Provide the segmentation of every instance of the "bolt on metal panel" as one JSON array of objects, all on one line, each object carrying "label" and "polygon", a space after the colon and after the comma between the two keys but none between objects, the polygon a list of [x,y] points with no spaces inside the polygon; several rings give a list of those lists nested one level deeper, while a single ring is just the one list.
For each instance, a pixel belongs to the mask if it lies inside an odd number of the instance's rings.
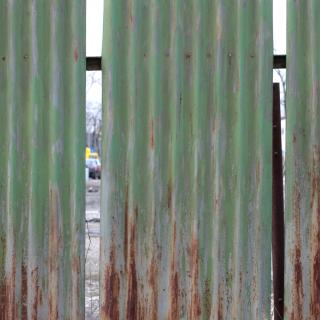
[{"label": "bolt on metal panel", "polygon": [[85,116],[85,0],[52,1],[30,0],[0,0],[0,124],[1,128],[0,143],[0,319],[84,319],[84,162]]},{"label": "bolt on metal panel", "polygon": [[270,319],[271,266],[272,90],[272,1],[190,0],[165,1],[155,0],[106,0],[104,21],[103,78],[103,137],[101,211],[101,274],[100,279],[101,319]]},{"label": "bolt on metal panel", "polygon": [[286,296],[285,302],[286,319],[319,319],[320,310],[320,215],[319,211],[320,199],[320,132],[319,127],[320,108],[319,101],[320,59],[319,55],[320,47],[319,33],[320,29],[320,23],[318,17],[320,10],[320,1],[299,1],[287,0],[288,13],[287,34],[288,41],[287,50],[287,123],[286,167],[285,171],[286,181],[286,268],[285,290]]}]

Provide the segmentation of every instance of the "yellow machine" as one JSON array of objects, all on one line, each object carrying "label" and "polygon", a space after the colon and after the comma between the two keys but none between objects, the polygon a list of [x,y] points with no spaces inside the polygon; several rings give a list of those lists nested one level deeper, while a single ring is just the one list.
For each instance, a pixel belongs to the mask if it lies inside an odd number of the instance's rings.
[{"label": "yellow machine", "polygon": [[86,154],[86,159],[89,159],[90,157],[91,151],[89,147],[86,147],[86,151],[85,156]]},{"label": "yellow machine", "polygon": [[86,147],[86,159],[98,159],[99,161],[99,154],[96,152],[91,152],[90,148],[88,147]]}]

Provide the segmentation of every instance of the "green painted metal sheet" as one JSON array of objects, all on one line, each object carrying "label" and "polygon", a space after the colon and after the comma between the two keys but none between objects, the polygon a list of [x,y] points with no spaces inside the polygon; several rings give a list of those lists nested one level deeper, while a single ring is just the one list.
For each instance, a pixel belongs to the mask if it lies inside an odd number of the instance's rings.
[{"label": "green painted metal sheet", "polygon": [[182,0],[171,1],[149,0],[105,0],[103,60],[103,132],[101,226],[101,319],[270,319],[271,255],[271,220],[272,36],[272,0],[239,0]]},{"label": "green painted metal sheet", "polygon": [[0,0],[0,164],[0,319],[84,319],[84,163],[85,115],[85,0],[55,0],[51,1],[33,0]]},{"label": "green painted metal sheet", "polygon": [[320,112],[319,95],[320,73],[320,41],[319,37],[320,23],[318,16],[320,9],[320,4],[318,0],[304,1],[287,0],[288,13],[287,36],[287,126],[286,164],[285,168],[286,182],[286,275],[285,281],[286,297],[285,301],[286,319],[319,319],[320,310],[320,176],[320,129],[319,122]]}]

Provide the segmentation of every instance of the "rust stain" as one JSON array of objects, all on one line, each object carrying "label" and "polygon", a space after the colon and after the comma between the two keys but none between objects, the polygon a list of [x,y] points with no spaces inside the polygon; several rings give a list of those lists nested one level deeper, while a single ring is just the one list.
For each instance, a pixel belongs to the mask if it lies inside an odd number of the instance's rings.
[{"label": "rust stain", "polygon": [[32,289],[34,293],[34,299],[32,303],[31,314],[31,319],[33,320],[37,320],[38,306],[42,304],[42,302],[40,299],[40,291],[38,283],[38,268],[36,268],[31,271],[31,279]]},{"label": "rust stain", "polygon": [[154,147],[154,122],[152,118],[150,128],[150,146],[152,150]]},{"label": "rust stain", "polygon": [[198,285],[199,281],[199,252],[198,245],[199,247],[198,241],[194,234],[193,233],[191,243],[189,249],[190,264],[191,276],[191,302],[189,310],[189,319],[199,319],[201,312],[200,298]]},{"label": "rust stain", "polygon": [[0,319],[5,319],[6,309],[6,289],[5,282],[2,282],[0,288]]},{"label": "rust stain", "polygon": [[80,256],[75,253],[72,255],[71,262],[71,268],[72,272],[71,276],[72,294],[73,295],[71,305],[71,313],[75,318],[80,319],[82,316],[81,310],[76,306],[79,302],[79,298],[81,295],[81,288],[79,280],[79,277],[81,270]]},{"label": "rust stain", "polygon": [[292,312],[291,319],[302,319],[303,315],[303,292],[302,275],[301,252],[301,238],[300,215],[300,204],[301,198],[300,193],[297,186],[295,186],[294,191],[294,208],[295,230],[295,241],[296,241],[293,255],[294,259],[294,277],[293,282],[294,280],[293,289],[293,308]]},{"label": "rust stain", "polygon": [[207,279],[205,282],[205,288],[204,305],[204,318],[206,319],[210,319],[211,317],[211,301],[212,297],[211,290],[210,281]]},{"label": "rust stain", "polygon": [[28,317],[28,303],[27,299],[28,297],[28,278],[27,269],[25,265],[23,263],[21,266],[21,318],[23,319],[27,319]]},{"label": "rust stain", "polygon": [[74,50],[74,61],[77,62],[78,61],[79,53],[78,55],[78,50],[76,47]]},{"label": "rust stain", "polygon": [[104,282],[105,300],[101,308],[102,319],[115,320],[119,320],[119,305],[120,283],[120,277],[118,272],[116,268],[116,251],[115,246],[113,243],[110,250],[110,258],[109,265],[105,266],[104,278]]},{"label": "rust stain", "polygon": [[72,259],[72,264],[71,262],[72,267],[72,271],[77,274],[81,273],[80,272],[80,257],[78,256],[73,256]]},{"label": "rust stain", "polygon": [[49,273],[48,277],[49,285],[49,319],[52,320],[58,319],[58,285],[59,263],[58,265],[59,257],[59,226],[58,222],[59,216],[59,197],[56,189],[51,187],[50,190],[49,216]]},{"label": "rust stain", "polygon": [[223,295],[223,291],[221,283],[219,286],[218,293],[218,298],[217,317],[218,320],[223,320],[224,312]]},{"label": "rust stain", "polygon": [[10,273],[5,275],[5,299],[4,312],[5,316],[4,319],[9,320],[13,320],[17,318],[17,311],[15,298],[16,280],[16,256],[15,247],[13,250],[12,259],[11,264],[12,262],[12,269]]},{"label": "rust stain", "polygon": [[180,319],[179,304],[179,300],[180,292],[179,283],[178,264],[177,260],[176,243],[176,224],[174,221],[173,230],[173,244],[171,260],[170,281],[170,293],[169,314],[168,319],[173,320]]},{"label": "rust stain", "polygon": [[314,217],[314,222],[312,225],[312,239],[311,243],[312,247],[312,255],[311,278],[311,307],[310,305],[312,319],[317,319],[320,314],[320,174],[319,170],[320,150],[319,146],[315,146],[313,152],[313,162],[311,174],[311,207]]},{"label": "rust stain", "polygon": [[[0,319],[4,319],[5,318],[6,304],[6,283],[5,274],[4,265],[2,265],[0,276]],[[6,238],[3,236],[0,237],[1,246],[3,257],[7,256],[6,255]]]},{"label": "rust stain", "polygon": [[[126,307],[126,319],[134,320],[138,319],[139,306],[138,289],[137,275],[135,257],[136,250],[135,245],[136,245],[135,232],[135,226],[130,220],[130,231],[129,254],[128,268],[127,272],[128,278],[128,283]],[[138,213],[138,209],[136,206],[135,211],[135,215],[139,214]]]},{"label": "rust stain", "polygon": [[151,304],[150,308],[149,319],[152,320],[157,320],[158,318],[158,264],[157,259],[153,256],[149,269],[149,277],[148,281],[152,292],[150,304]]},{"label": "rust stain", "polygon": [[125,270],[127,270],[128,252],[128,213],[129,204],[128,203],[128,185],[126,185],[125,195],[125,199],[124,216],[124,241],[123,245],[124,249],[124,254]]}]

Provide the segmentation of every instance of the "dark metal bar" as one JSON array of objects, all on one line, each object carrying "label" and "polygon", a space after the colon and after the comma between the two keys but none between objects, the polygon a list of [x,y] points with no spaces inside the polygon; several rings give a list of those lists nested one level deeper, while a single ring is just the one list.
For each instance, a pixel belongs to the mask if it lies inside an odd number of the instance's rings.
[{"label": "dark metal bar", "polygon": [[102,69],[101,62],[101,57],[87,57],[86,60],[86,70],[89,71],[97,71]]},{"label": "dark metal bar", "polygon": [[274,55],[273,58],[273,69],[286,69],[286,55]]},{"label": "dark metal bar", "polygon": [[272,190],[272,250],[273,272],[274,311],[274,320],[282,320],[284,312],[284,213],[283,190],[283,169],[282,154],[281,131],[280,91],[278,83],[274,83],[273,86],[273,158],[272,163],[273,167]]},{"label": "dark metal bar", "polygon": [[[86,70],[89,71],[96,71],[101,70],[101,57],[87,57],[86,60]],[[273,69],[285,69],[286,67],[286,56],[284,55],[274,55],[273,58]]]}]

